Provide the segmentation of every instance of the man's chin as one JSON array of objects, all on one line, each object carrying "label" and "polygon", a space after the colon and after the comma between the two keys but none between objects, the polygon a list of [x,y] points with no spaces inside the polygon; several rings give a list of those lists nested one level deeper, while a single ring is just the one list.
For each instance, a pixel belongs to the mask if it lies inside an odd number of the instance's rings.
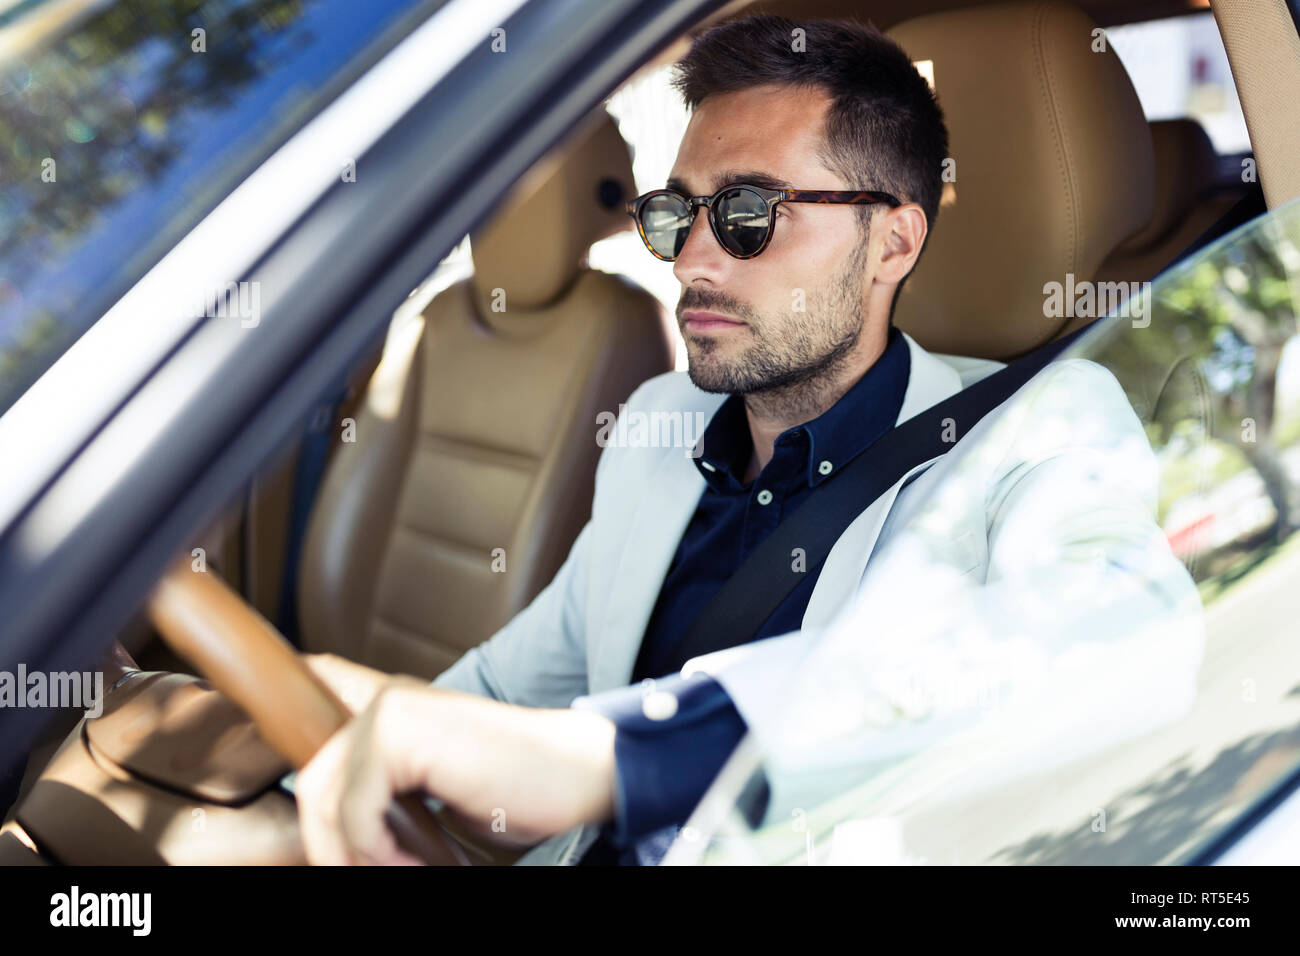
[{"label": "man's chin", "polygon": [[693,384],[703,392],[718,394],[747,394],[755,390],[753,383],[742,379],[734,369],[724,366],[708,365],[692,362],[688,366],[688,375]]},{"label": "man's chin", "polygon": [[693,384],[703,392],[719,394],[747,394],[764,389],[765,385],[755,373],[753,354],[740,349],[738,356],[728,356],[713,342],[706,348],[695,347],[688,341],[687,353],[688,363],[688,375]]},{"label": "man's chin", "polygon": [[688,375],[692,383],[701,390],[708,393],[731,393],[736,383],[735,376],[729,368],[714,361],[701,359],[688,353]]},{"label": "man's chin", "polygon": [[807,383],[818,378],[819,374],[824,374],[822,368],[759,377],[752,369],[745,367],[738,368],[714,361],[701,361],[688,357],[688,375],[692,383],[699,389],[707,393],[754,396],[807,387]]},{"label": "man's chin", "polygon": [[724,394],[730,394],[731,390],[726,382],[723,382],[711,376],[698,376],[693,369],[689,369],[688,374],[693,384],[699,389],[707,393]]}]

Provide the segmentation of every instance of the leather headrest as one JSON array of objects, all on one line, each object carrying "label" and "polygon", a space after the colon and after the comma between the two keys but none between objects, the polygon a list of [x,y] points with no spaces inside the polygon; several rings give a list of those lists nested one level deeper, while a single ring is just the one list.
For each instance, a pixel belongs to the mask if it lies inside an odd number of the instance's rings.
[{"label": "leather headrest", "polygon": [[1151,219],[1154,172],[1150,129],[1130,80],[1111,47],[1094,53],[1096,25],[1077,8],[1057,0],[1034,0],[941,13],[909,20],[888,32],[917,61],[932,61],[934,84],[949,127],[954,172],[924,254],[899,299],[895,322],[931,351],[1006,360],[1048,343],[1071,321],[1045,317],[1043,286],[1049,282],[1092,280],[1103,259]]},{"label": "leather headrest", "polygon": [[491,322],[493,290],[504,289],[506,309],[510,312],[540,308],[553,303],[574,280],[588,249],[596,241],[632,225],[624,205],[636,195],[629,151],[612,118],[603,113],[593,130],[586,132],[531,191],[527,181],[521,182],[520,193],[508,199],[506,206],[470,238],[474,270],[473,282],[484,318]]},{"label": "leather headrest", "polygon": [[1145,227],[1121,245],[1118,251],[1126,253],[1140,252],[1160,243],[1182,224],[1193,209],[1215,185],[1218,157],[1206,132],[1197,121],[1189,119],[1175,119],[1150,123],[1154,152],[1156,173],[1153,216]]}]

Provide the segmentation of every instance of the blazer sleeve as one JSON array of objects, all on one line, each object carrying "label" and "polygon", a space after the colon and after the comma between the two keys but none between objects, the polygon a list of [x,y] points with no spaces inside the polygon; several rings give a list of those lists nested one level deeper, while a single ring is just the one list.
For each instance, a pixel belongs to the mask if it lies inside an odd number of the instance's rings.
[{"label": "blazer sleeve", "polygon": [[[964,740],[984,782],[1063,764],[1169,723],[1191,709],[1205,639],[1197,588],[1155,521],[1159,469],[1142,427],[1114,376],[1097,364],[1073,359],[1050,367],[1014,397],[1001,414],[984,420],[949,456],[956,456],[917,512],[871,561],[857,595],[830,625],[816,632],[797,632],[690,661],[684,672],[708,672],[725,687],[755,738],[772,790],[769,820],[830,799],[908,757]],[[983,552],[972,565],[969,539],[972,528]]]}]

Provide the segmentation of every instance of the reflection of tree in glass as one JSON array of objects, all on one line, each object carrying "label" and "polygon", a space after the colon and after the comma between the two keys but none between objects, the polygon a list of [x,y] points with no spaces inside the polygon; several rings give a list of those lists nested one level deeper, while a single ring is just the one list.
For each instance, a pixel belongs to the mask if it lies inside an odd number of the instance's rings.
[{"label": "reflection of tree in glass", "polygon": [[1300,510],[1277,443],[1277,378],[1283,348],[1297,333],[1296,309],[1300,299],[1300,206],[1283,210],[1214,250],[1207,259],[1187,268],[1174,268],[1156,282],[1151,325],[1111,337],[1097,357],[1122,380],[1140,414],[1153,425],[1152,439],[1162,444],[1176,434],[1198,433],[1236,451],[1258,474],[1277,514],[1268,536],[1277,543],[1300,527]]},{"label": "reflection of tree in glass", "polygon": [[[293,50],[281,46],[283,35],[303,13],[304,0],[122,0],[74,25],[63,37],[0,69],[0,159],[0,289],[19,292],[14,312],[23,325],[0,330],[0,411],[84,330],[63,314],[73,302],[23,300],[24,287],[79,244],[113,206],[162,177],[185,150],[205,114],[229,107],[238,91],[266,73]],[[192,30],[205,29],[205,52],[194,52]],[[43,160],[55,160],[56,181],[43,180]],[[154,235],[153,240],[172,242],[178,235]],[[192,224],[172,222],[174,230]]]},{"label": "reflection of tree in glass", "polygon": [[[301,14],[301,0],[253,0],[239,5],[198,0],[155,0],[117,4],[88,20],[67,37],[40,52],[24,67],[10,65],[9,75],[26,74],[18,94],[0,98],[0,143],[11,144],[5,165],[6,197],[0,209],[0,259],[12,263],[12,255],[34,240],[55,254],[81,234],[98,213],[148,180],[157,179],[176,156],[188,128],[172,121],[181,113],[193,114],[209,107],[228,105],[232,92],[267,71],[268,40]],[[42,161],[49,156],[57,160],[57,188],[41,180]],[[206,53],[191,52],[191,30],[200,27],[207,31]]]},{"label": "reflection of tree in glass", "polygon": [[1300,269],[1289,277],[1285,259],[1295,265],[1298,253],[1295,244],[1284,239],[1274,244],[1269,236],[1251,232],[1226,250],[1226,261],[1208,263],[1194,271],[1191,282],[1176,292],[1187,299],[1187,307],[1206,317],[1212,325],[1214,351],[1209,360],[1219,366],[1221,384],[1206,370],[1212,385],[1223,388],[1221,413],[1212,419],[1212,437],[1239,450],[1257,472],[1277,513],[1271,537],[1278,543],[1299,526],[1292,485],[1275,440],[1277,376],[1284,345],[1297,334],[1295,290],[1300,288]]},{"label": "reflection of tree in glass", "polygon": [[0,398],[20,383],[25,384],[30,375],[30,370],[44,367],[43,356],[49,355],[49,351],[64,344],[60,341],[67,335],[50,312],[42,310],[29,319],[17,340],[0,349]]}]

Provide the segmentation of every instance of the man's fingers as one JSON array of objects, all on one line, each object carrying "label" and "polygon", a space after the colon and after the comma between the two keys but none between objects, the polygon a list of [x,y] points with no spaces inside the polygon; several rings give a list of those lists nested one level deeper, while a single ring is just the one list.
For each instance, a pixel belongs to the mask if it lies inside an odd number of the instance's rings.
[{"label": "man's fingers", "polygon": [[420,864],[418,860],[400,849],[384,818],[395,792],[390,772],[390,760],[383,740],[374,732],[373,709],[356,720],[356,740],[364,742],[362,746],[353,747],[346,755],[342,774],[343,780],[339,796],[338,823],[348,850],[356,861],[377,865]]},{"label": "man's fingers", "polygon": [[418,865],[423,862],[399,848],[384,818],[399,786],[393,780],[394,767],[400,764],[401,752],[394,753],[375,728],[375,708],[370,708],[334,735],[299,774],[295,790],[298,800],[302,838],[309,862],[315,865]]},{"label": "man's fingers", "polygon": [[339,811],[347,749],[350,744],[352,723],[334,735],[297,776],[294,789],[298,805],[301,836],[308,861],[313,865],[348,865],[351,861],[339,822]]}]

